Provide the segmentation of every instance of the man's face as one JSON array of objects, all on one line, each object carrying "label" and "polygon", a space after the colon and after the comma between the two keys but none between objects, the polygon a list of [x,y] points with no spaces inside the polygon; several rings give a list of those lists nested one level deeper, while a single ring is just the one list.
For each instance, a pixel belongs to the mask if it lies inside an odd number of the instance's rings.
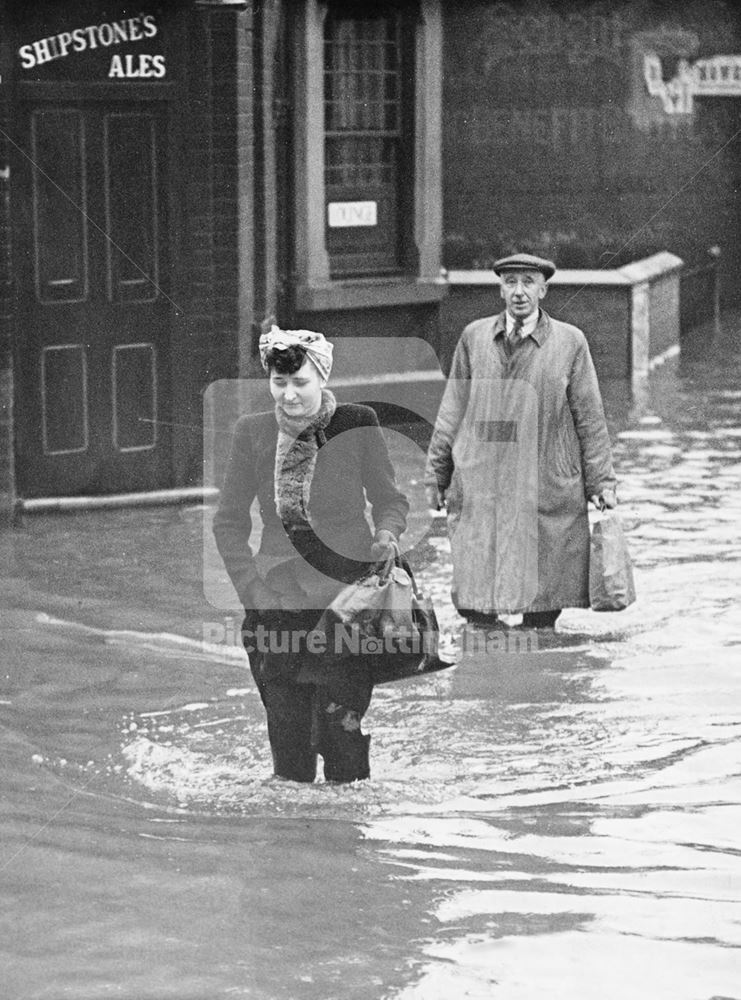
[{"label": "man's face", "polygon": [[538,309],[540,300],[545,296],[547,288],[545,277],[539,270],[520,270],[504,271],[501,276],[500,293],[506,304],[507,310],[513,318],[524,320],[531,315]]}]

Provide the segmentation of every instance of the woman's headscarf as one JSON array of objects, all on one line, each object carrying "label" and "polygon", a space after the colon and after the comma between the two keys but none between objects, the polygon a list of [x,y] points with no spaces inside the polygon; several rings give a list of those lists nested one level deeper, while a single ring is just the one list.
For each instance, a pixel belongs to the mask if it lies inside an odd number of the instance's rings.
[{"label": "woman's headscarf", "polygon": [[267,354],[271,349],[284,350],[292,346],[299,346],[305,349],[306,355],[315,366],[325,381],[329,378],[332,366],[333,345],[320,333],[307,330],[282,330],[274,324],[267,333],[261,335],[259,342],[260,359],[264,369],[268,371]]}]

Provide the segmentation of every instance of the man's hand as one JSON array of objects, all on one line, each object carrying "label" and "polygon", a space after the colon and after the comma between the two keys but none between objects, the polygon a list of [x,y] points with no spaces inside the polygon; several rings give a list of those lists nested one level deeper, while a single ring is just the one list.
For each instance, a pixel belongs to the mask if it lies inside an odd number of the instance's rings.
[{"label": "man's hand", "polygon": [[386,529],[379,529],[376,533],[370,551],[371,556],[374,561],[386,561],[393,560],[396,554],[398,543],[396,538],[392,532]]},{"label": "man's hand", "polygon": [[433,485],[427,485],[425,488],[425,493],[427,505],[429,509],[437,511],[441,510],[445,504],[445,492],[438,487]]},{"label": "man's hand", "polygon": [[592,495],[590,498],[591,502],[600,510],[613,509],[617,507],[617,499],[616,492],[613,488],[608,488],[598,495]]}]

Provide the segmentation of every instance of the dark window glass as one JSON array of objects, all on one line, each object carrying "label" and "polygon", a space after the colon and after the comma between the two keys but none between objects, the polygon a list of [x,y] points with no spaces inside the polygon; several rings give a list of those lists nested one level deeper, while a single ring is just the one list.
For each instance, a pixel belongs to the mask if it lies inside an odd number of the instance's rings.
[{"label": "dark window glass", "polygon": [[330,7],[325,22],[324,88],[325,106],[325,180],[327,211],[327,245],[333,274],[390,272],[403,269],[405,229],[400,218],[407,208],[411,162],[408,155],[411,139],[411,75],[404,71],[410,67],[408,18],[399,9],[379,8],[370,12],[340,4]]}]

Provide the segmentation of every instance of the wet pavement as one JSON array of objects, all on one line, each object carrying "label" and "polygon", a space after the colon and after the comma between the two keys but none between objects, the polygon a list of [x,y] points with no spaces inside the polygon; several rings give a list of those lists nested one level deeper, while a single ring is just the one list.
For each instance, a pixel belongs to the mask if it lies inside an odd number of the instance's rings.
[{"label": "wet pavement", "polygon": [[366,724],[372,735],[372,781],[350,787],[302,786],[272,780],[262,711],[238,644],[237,615],[211,548],[207,510],[194,506],[29,518],[2,538],[3,603],[0,723],[4,764],[0,799],[0,993],[9,1000],[117,997],[148,1000],[244,996],[270,1000],[447,1000],[451,997],[578,1000],[741,1000],[741,861],[738,838],[741,713],[741,420],[740,324],[727,322],[725,336],[700,357],[666,363],[634,394],[623,384],[603,384],[618,468],[622,514],[635,564],[638,602],[620,615],[568,610],[555,633],[518,645],[514,631],[493,647],[462,627],[449,602],[450,563],[444,521],[429,522],[421,497],[420,455],[400,462],[413,503],[419,577],[436,602],[447,648],[458,662],[450,672],[378,688]]}]

